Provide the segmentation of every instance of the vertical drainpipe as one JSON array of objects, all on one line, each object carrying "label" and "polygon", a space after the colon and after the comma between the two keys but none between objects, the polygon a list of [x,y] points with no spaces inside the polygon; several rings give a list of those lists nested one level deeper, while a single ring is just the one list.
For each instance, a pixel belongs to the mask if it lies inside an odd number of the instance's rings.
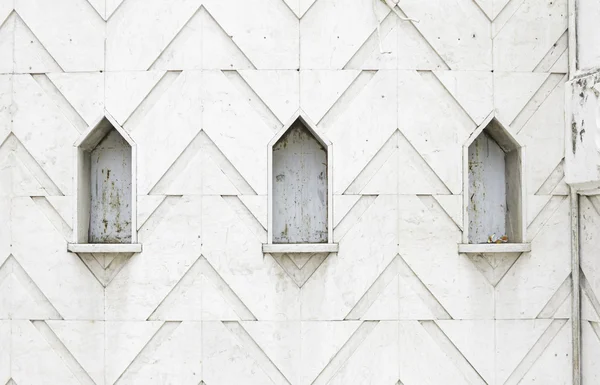
[{"label": "vertical drainpipe", "polygon": [[581,322],[580,318],[581,314],[580,299],[580,265],[579,242],[579,195],[574,187],[570,187],[570,194],[571,231],[571,255],[572,277],[572,312],[571,316],[572,326],[572,339],[573,385],[581,385]]},{"label": "vertical drainpipe", "polygon": [[[571,240],[571,260],[572,282],[572,307],[571,311],[572,331],[572,385],[581,385],[581,314],[580,283],[580,264],[579,241],[579,196],[577,191],[574,187],[570,187]],[[568,0],[568,44],[569,80],[573,79],[577,70],[577,0]],[[565,97],[566,103],[572,103],[571,98]],[[570,117],[566,116],[566,122],[570,122]]]}]

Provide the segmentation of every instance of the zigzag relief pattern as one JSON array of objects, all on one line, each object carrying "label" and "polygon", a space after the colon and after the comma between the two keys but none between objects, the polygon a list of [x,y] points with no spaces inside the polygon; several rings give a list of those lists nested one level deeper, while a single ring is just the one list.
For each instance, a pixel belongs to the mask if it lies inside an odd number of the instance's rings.
[{"label": "zigzag relief pattern", "polygon": [[398,305],[399,317],[411,319],[416,315],[410,313],[414,305],[404,300],[409,298],[407,288],[413,295],[416,294],[422,307],[423,305],[427,310],[423,313],[428,315],[417,315],[418,318],[429,318],[429,316],[435,319],[452,319],[446,310],[419,279],[403,258],[399,255],[397,255],[358,302],[345,318],[349,320],[363,318],[370,308],[379,297],[384,290],[392,283],[399,286],[394,288],[398,296],[400,290],[405,291],[407,297],[401,298]]},{"label": "zigzag relief pattern", "polygon": [[[574,276],[569,267],[569,187],[565,181],[564,136],[564,88],[568,64],[567,1],[515,0],[355,0],[166,1],[162,0],[17,0],[0,6],[0,385],[44,384],[319,385],[365,384],[426,385],[571,383],[571,299]],[[463,200],[463,147],[474,133],[493,118],[526,147],[523,156],[527,242],[532,244],[532,252],[476,255],[456,252],[465,226]],[[332,240],[340,252],[263,253],[260,246],[269,243],[269,144],[299,116],[329,148]],[[67,252],[78,226],[75,142],[104,118],[131,140],[136,187],[135,230],[142,252]],[[581,284],[583,356],[600,355],[600,279],[595,236],[600,230],[600,198],[581,197],[582,246]]]},{"label": "zigzag relief pattern", "polygon": [[[147,70],[164,69],[188,69],[209,68],[213,66],[217,68],[224,68],[228,67],[244,69],[255,69],[256,67],[217,22],[204,5],[200,7],[160,54]],[[220,43],[222,57],[218,57],[208,50],[201,50],[204,45],[214,44],[216,42]],[[199,58],[189,57],[193,46],[200,47]],[[179,57],[183,54],[189,56]]]},{"label": "zigzag relief pattern", "polygon": [[0,293],[2,296],[2,313],[0,317],[4,319],[62,319],[62,317],[39,288],[36,284],[13,256],[9,255],[8,257],[0,267]]},{"label": "zigzag relief pattern", "polygon": [[[210,190],[224,189],[219,192],[224,195],[228,193],[233,194],[242,193],[256,194],[252,188],[214,144],[203,130],[197,135],[165,173],[151,189],[149,194],[154,195],[195,194],[210,194]],[[198,169],[205,172],[200,175],[190,174]],[[219,177],[223,179],[223,173],[229,181],[213,180]],[[217,185],[224,183],[223,187]]]},{"label": "zigzag relief pattern", "polygon": [[[339,69],[368,65],[419,66],[435,65],[432,69],[478,69],[473,55],[477,53],[486,55],[478,61],[491,67],[491,41],[487,41],[486,30],[492,29],[497,53],[505,53],[503,60],[521,60],[528,56],[511,52],[503,43],[518,27],[528,22],[527,15],[541,11],[542,2],[514,0],[492,5],[490,1],[468,2],[462,12],[445,13],[451,17],[442,18],[443,6],[434,7],[434,11],[417,4],[396,4],[393,9],[381,3],[373,9],[366,0],[359,5],[371,15],[367,23],[353,15],[346,21],[337,21],[338,29],[347,32],[353,17],[360,28],[351,45],[344,49],[344,59],[339,62]],[[113,69],[145,69],[168,66],[172,69],[210,68],[211,66],[241,68],[260,68],[249,59],[254,55],[259,63],[265,61],[266,52],[252,43],[253,34],[263,32],[258,28],[248,36],[236,36],[238,30],[216,5],[192,4],[176,7],[173,20],[161,19],[163,29],[155,32],[149,29],[153,24],[138,25],[139,31],[131,31],[135,36],[142,32],[152,36],[158,45],[145,53],[133,51],[145,59],[131,57],[131,53],[126,56],[143,67],[122,68],[124,63]],[[106,4],[93,0],[88,7],[81,7],[79,14],[95,28],[107,23],[108,53],[117,54],[130,43],[116,41],[119,33],[127,32],[117,22],[135,17],[141,4],[133,0],[124,2],[113,0]],[[537,43],[533,66],[527,66],[527,70],[549,71],[561,60],[565,51],[566,9],[564,1],[554,2],[548,17],[540,22],[539,31],[546,29],[549,33],[541,36],[546,44]],[[300,8],[306,8],[300,29],[304,46],[315,46],[309,27],[321,21],[317,15],[334,12],[331,6],[332,0],[317,1],[307,6],[306,1],[299,1],[300,7],[292,6],[292,12],[284,0],[277,3],[276,12],[282,20],[271,25],[283,33],[282,37],[290,33],[285,23],[292,26]],[[447,36],[444,40],[434,37],[444,21],[454,25],[459,24],[462,17],[469,17],[473,22],[474,35],[461,28],[456,28],[455,36]],[[206,47],[216,43],[223,49],[230,45],[230,58],[241,58],[237,63],[218,62],[228,56],[209,55]],[[164,5],[157,3],[146,9],[148,19],[164,11]],[[533,48],[536,35],[532,34],[523,38],[525,44]],[[293,56],[297,59],[298,53],[291,50],[289,57],[284,56],[284,63],[290,63]],[[203,47],[196,53],[186,52],[187,45]],[[470,42],[459,48],[450,37]],[[521,64],[507,62],[507,69],[518,69]],[[335,46],[323,44],[320,49],[335,50]],[[411,40],[419,42],[417,47],[405,44]],[[457,61],[456,56],[468,58],[466,62]],[[419,21],[405,21],[400,18],[410,17]],[[50,39],[48,45],[55,47],[57,42]],[[92,29],[98,37],[102,37],[101,31]],[[390,55],[393,60],[377,58]],[[313,58],[312,52],[308,51],[306,57]],[[69,24],[76,24],[67,17]],[[462,55],[453,55],[453,51]]]},{"label": "zigzag relief pattern", "polygon": [[2,169],[7,170],[6,179],[3,179],[2,187],[4,194],[18,196],[27,195],[31,196],[36,195],[63,195],[62,191],[54,183],[39,164],[32,156],[23,145],[21,141],[12,132],[0,146],[0,159],[2,162]]},{"label": "zigzag relief pattern", "polygon": [[[13,47],[8,46],[3,54],[4,58],[12,58],[12,67],[8,68],[8,61],[2,65],[7,67],[2,69],[2,72],[62,72],[63,70],[53,57],[46,49],[17,12],[13,10],[0,26],[0,35],[5,35],[14,34],[14,40],[11,45]],[[16,50],[17,46],[22,49]]]},{"label": "zigzag relief pattern", "polygon": [[117,255],[101,253],[79,253],[78,255],[81,260],[98,280],[103,287],[107,287],[113,279],[125,265],[133,253],[121,253]]},{"label": "zigzag relief pattern", "polygon": [[[169,319],[183,317],[182,319],[191,319],[204,318],[201,314],[209,310],[204,309],[203,302],[204,298],[211,300],[206,302],[207,308],[215,304],[210,302],[218,300],[212,296],[218,296],[223,303],[228,303],[231,308],[236,315],[235,319],[250,320],[256,320],[256,318],[246,306],[219,275],[218,273],[202,255],[192,266],[173,289],[148,318],[150,320]],[[181,303],[182,298],[186,299],[185,303]]]}]

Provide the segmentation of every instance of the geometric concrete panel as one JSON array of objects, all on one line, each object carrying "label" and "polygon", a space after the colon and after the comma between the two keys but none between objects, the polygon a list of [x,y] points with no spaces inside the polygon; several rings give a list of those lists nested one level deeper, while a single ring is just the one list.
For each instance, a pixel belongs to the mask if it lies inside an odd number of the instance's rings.
[{"label": "geometric concrete panel", "polygon": [[[570,188],[565,182],[565,84],[573,34],[568,28],[567,0],[431,0],[354,0],[124,0],[14,0],[0,4],[0,385],[47,384],[317,385],[564,384],[572,383],[571,295],[577,272],[571,272]],[[466,208],[464,144],[486,120],[494,118],[523,145],[522,168],[528,251],[517,255],[466,255],[457,251],[463,236]],[[133,218],[121,218],[142,251],[134,253],[76,253],[66,250],[83,210],[74,203],[86,193],[75,183],[77,159],[74,144],[90,125],[108,115],[135,141],[136,157],[132,158]],[[313,123],[311,130],[327,140],[327,204],[312,208],[338,247],[337,252],[263,254],[270,230],[269,152],[279,133],[299,116]],[[580,197],[582,344],[582,384],[599,382],[600,326],[599,197]],[[306,195],[316,194],[307,181],[297,180]],[[298,216],[307,232],[319,230]],[[292,158],[315,162],[307,153]],[[594,140],[589,129],[583,140]]]}]

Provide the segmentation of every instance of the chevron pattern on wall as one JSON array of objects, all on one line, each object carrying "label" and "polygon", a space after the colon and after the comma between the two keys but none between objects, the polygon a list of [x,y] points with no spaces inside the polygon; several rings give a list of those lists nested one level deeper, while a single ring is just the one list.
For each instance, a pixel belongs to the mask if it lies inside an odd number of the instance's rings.
[{"label": "chevron pattern on wall", "polygon": [[[52,384],[305,385],[571,384],[571,295],[569,192],[564,180],[564,86],[567,69],[567,0],[353,0],[0,0],[0,385]],[[263,255],[268,229],[268,143],[300,110],[332,144],[333,236],[339,253]],[[68,253],[66,243],[73,242],[75,143],[93,122],[109,114],[129,135],[137,147],[137,237],[144,251],[132,254]],[[463,230],[463,146],[471,134],[492,116],[525,144],[526,232],[533,251],[520,254],[482,257],[457,253]],[[582,245],[584,362],[591,384],[600,379],[600,314],[600,264],[596,244]],[[600,232],[600,200],[582,197],[582,225],[589,234]]]}]

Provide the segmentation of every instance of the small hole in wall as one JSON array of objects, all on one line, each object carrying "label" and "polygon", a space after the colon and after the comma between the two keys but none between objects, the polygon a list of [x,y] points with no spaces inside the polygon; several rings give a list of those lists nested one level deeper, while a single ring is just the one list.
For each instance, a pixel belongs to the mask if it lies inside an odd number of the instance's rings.
[{"label": "small hole in wall", "polygon": [[522,242],[522,230],[521,215],[522,211],[521,190],[521,153],[520,148],[509,133],[499,124],[494,119],[470,145],[468,151],[468,205],[467,212],[469,221],[468,238],[469,243],[515,243]]},{"label": "small hole in wall", "polygon": [[273,189],[273,243],[328,243],[328,190],[327,151],[324,146],[302,122],[299,118],[283,135],[273,147],[273,167],[272,171]]}]

